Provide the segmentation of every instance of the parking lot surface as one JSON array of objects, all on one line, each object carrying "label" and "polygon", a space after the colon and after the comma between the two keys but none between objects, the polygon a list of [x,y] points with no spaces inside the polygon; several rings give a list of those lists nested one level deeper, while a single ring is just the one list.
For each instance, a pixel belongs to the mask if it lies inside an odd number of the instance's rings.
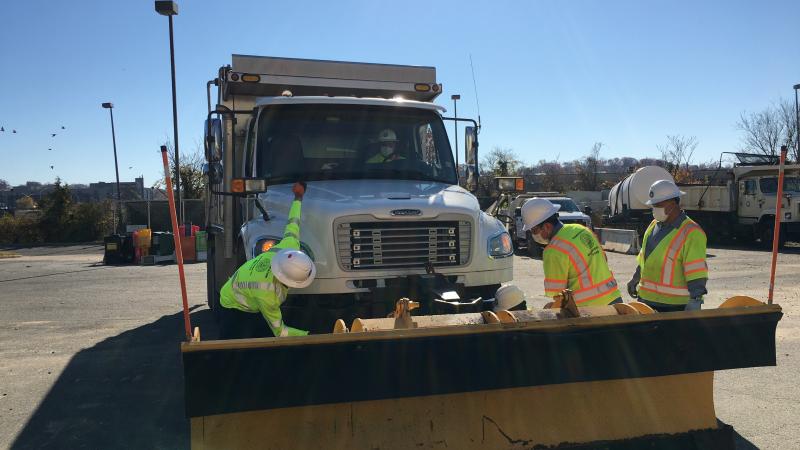
[{"label": "parking lot surface", "polygon": [[[189,428],[183,413],[182,376],[178,343],[184,338],[177,266],[102,266],[102,247],[94,245],[14,249],[21,257],[0,260],[0,448],[188,448]],[[733,426],[739,435],[738,448],[800,448],[800,393],[794,380],[800,368],[800,323],[797,319],[800,290],[795,279],[800,270],[800,249],[788,248],[780,255],[774,301],[782,306],[785,314],[777,330],[777,367],[734,370],[716,373],[715,398],[718,419]],[[713,307],[732,295],[748,295],[765,301],[768,289],[770,253],[751,249],[709,248],[710,278],[706,306]],[[193,324],[201,327],[204,339],[214,338],[217,329],[205,304],[205,264],[186,265],[187,284]],[[515,255],[515,283],[528,294],[532,308],[543,306],[541,260]],[[608,253],[609,263],[622,287],[636,269],[634,256]]]}]

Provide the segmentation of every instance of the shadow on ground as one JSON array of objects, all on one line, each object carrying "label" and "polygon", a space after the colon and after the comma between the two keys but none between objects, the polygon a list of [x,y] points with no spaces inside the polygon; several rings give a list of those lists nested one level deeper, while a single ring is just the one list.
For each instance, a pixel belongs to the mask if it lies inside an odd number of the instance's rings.
[{"label": "shadow on ground", "polygon": [[[179,344],[184,338],[183,313],[176,313],[110,338],[79,352],[72,358],[12,445],[11,449],[72,448],[153,448],[176,449],[189,447],[189,423],[184,414],[183,380]],[[201,327],[204,339],[215,339],[216,328],[211,311],[204,309],[191,313],[192,325]]]}]

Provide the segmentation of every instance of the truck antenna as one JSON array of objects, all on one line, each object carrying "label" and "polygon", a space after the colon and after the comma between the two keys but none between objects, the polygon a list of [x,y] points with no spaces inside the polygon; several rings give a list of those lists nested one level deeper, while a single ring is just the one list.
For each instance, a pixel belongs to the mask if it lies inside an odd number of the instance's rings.
[{"label": "truck antenna", "polygon": [[471,52],[469,56],[472,75],[472,78],[475,96],[478,116],[478,128],[476,132],[480,130],[481,124],[480,110],[478,94],[473,62]]}]

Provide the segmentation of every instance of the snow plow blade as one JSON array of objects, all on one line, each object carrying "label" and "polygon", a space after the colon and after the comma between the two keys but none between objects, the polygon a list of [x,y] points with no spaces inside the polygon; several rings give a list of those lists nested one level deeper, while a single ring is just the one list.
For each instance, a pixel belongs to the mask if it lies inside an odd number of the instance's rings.
[{"label": "snow plow blade", "polygon": [[192,449],[362,449],[452,448],[469,449],[588,448],[597,445],[608,448],[733,448],[732,429],[716,420],[713,398],[713,372],[719,370],[775,365],[775,329],[782,315],[780,307],[737,296],[716,309],[658,314],[636,305],[535,311],[517,311],[483,314],[484,324],[472,316],[466,325],[443,319],[443,327],[432,323],[414,328],[382,330],[384,322],[362,323],[364,332],[348,332],[339,324],[337,333],[299,337],[182,343],[186,414],[190,418]]}]

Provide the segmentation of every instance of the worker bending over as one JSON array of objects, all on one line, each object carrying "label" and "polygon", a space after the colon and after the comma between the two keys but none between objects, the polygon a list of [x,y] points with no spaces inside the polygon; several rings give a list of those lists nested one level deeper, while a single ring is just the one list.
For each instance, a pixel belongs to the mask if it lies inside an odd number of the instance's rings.
[{"label": "worker bending over", "polygon": [[220,293],[220,302],[222,306],[248,313],[261,313],[275,336],[306,336],[309,332],[286,326],[283,321],[280,306],[286,299],[289,288],[304,288],[311,284],[316,274],[315,265],[307,255],[300,250],[300,232],[301,202],[306,188],[304,183],[295,183],[292,189],[295,197],[290,209],[283,239],[276,245],[243,264],[223,286]]},{"label": "worker bending over", "polygon": [[521,213],[524,224],[523,230],[530,231],[535,241],[546,246],[543,253],[543,263],[545,279],[545,295],[552,298],[568,287],[572,290],[576,304],[583,306],[607,305],[622,302],[615,278],[607,265],[606,257],[594,233],[583,225],[575,224],[563,224],[558,217],[560,206],[542,198],[532,198],[523,205]]},{"label": "worker bending over", "polygon": [[637,257],[638,265],[633,277],[628,283],[627,288],[631,296],[661,312],[701,309],[706,288],[708,270],[706,262],[706,236],[701,227],[687,216],[680,207],[680,196],[684,194],[671,180],[661,180],[654,183],[649,190],[649,200],[645,203],[652,207],[654,219],[644,234],[642,248]]}]

